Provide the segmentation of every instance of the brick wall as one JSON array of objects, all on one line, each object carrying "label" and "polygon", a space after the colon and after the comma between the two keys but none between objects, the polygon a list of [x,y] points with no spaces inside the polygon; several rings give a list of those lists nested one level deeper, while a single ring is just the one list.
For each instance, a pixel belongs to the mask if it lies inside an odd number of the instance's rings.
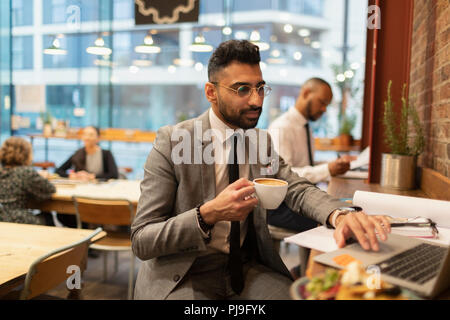
[{"label": "brick wall", "polygon": [[414,14],[411,59],[410,88],[410,97],[415,98],[416,106],[425,125],[426,143],[426,150],[419,159],[419,166],[430,168],[450,178],[450,9],[449,0],[414,0]]}]

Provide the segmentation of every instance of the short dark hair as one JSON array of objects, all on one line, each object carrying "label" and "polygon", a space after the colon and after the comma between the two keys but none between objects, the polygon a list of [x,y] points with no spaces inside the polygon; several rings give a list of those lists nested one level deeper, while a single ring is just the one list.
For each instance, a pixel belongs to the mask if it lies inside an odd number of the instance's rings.
[{"label": "short dark hair", "polygon": [[209,61],[208,68],[208,77],[209,81],[215,81],[214,77],[216,73],[220,71],[224,68],[228,66],[231,62],[236,61],[242,63],[254,65],[259,64],[261,60],[260,54],[258,46],[246,40],[231,40],[221,43],[219,46],[213,53]]},{"label": "short dark hair", "polygon": [[305,85],[309,84],[316,85],[322,85],[327,86],[332,92],[332,88],[330,84],[325,80],[321,78],[317,77],[314,77],[309,79],[303,84]]},{"label": "short dark hair", "polygon": [[97,127],[93,125],[88,125],[86,128],[90,127],[94,129],[97,133],[98,136],[100,137],[101,132],[99,128],[100,127]]}]

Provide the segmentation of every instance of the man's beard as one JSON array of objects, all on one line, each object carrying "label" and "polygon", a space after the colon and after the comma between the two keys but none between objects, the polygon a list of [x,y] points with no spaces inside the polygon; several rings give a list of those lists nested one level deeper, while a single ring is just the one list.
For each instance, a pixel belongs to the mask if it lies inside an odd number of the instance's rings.
[{"label": "man's beard", "polygon": [[320,118],[321,114],[311,114],[312,101],[308,101],[306,106],[307,118],[308,121],[316,121]]},{"label": "man's beard", "polygon": [[[262,106],[251,106],[244,110],[240,110],[234,114],[230,112],[232,108],[223,103],[219,98],[218,100],[218,107],[219,111],[225,120],[225,121],[234,126],[245,130],[255,128],[258,122],[260,116],[262,112]],[[245,113],[249,111],[259,111],[259,116],[254,119],[249,119],[245,117]]]}]

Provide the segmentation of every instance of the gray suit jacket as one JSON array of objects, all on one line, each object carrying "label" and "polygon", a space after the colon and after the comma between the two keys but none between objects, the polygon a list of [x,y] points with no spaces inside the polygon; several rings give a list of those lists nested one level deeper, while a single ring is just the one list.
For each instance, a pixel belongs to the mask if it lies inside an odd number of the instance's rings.
[{"label": "gray suit jacket", "polygon": [[[200,253],[208,249],[198,226],[195,206],[215,198],[215,164],[183,164],[175,165],[171,156],[173,148],[179,143],[170,140],[173,130],[181,129],[190,134],[191,149],[192,153],[195,147],[204,150],[211,142],[194,137],[194,121],[199,121],[204,132],[210,128],[208,111],[198,118],[189,120],[173,126],[167,126],[158,130],[156,139],[145,165],[145,175],[141,185],[141,194],[138,205],[136,217],[133,222],[131,238],[133,251],[137,257],[144,261],[139,271],[135,288],[135,299],[165,299],[184,276]],[[280,158],[279,169],[276,174],[269,176],[287,181],[289,186],[285,201],[288,207],[325,225],[329,215],[333,210],[346,204],[335,199],[315,187],[312,183],[292,172],[290,167]],[[274,247],[266,224],[266,210],[257,207],[254,211],[253,218],[258,252],[263,264],[276,271],[290,277],[289,272]],[[250,181],[261,176],[262,164],[250,164]]]}]

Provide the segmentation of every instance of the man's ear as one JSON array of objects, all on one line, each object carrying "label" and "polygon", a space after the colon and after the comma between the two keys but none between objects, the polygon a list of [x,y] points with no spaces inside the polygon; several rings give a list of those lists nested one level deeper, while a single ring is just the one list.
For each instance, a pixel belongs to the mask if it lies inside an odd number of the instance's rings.
[{"label": "man's ear", "polygon": [[302,95],[303,99],[307,99],[312,92],[313,92],[312,88],[308,87],[305,87],[302,92]]},{"label": "man's ear", "polygon": [[217,92],[216,87],[213,83],[209,82],[208,81],[205,85],[205,95],[208,101],[213,104],[217,104]]}]

